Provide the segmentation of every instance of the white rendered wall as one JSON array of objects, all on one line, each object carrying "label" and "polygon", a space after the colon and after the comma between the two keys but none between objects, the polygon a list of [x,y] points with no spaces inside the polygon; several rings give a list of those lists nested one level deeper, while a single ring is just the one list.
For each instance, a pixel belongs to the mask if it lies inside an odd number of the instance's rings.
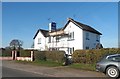
[{"label": "white rendered wall", "polygon": [[[45,42],[46,40],[42,33],[39,31],[39,32],[34,40],[34,49],[37,49],[43,51],[41,50],[45,50]],[[41,38],[41,44],[38,44],[38,39]]]},{"label": "white rendered wall", "polygon": [[68,46],[70,47],[74,47],[74,50],[81,49],[83,49],[83,33],[82,29],[71,22],[70,22],[67,27],[66,27],[64,31],[70,33],[70,32],[74,32],[74,40],[70,41],[68,41]]}]

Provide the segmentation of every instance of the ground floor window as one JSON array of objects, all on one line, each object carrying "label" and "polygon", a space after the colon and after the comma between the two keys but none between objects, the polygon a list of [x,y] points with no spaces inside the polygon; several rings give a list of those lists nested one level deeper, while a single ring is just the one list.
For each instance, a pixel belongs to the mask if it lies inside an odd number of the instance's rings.
[{"label": "ground floor window", "polygon": [[86,49],[89,49],[88,45],[87,47],[86,45]]},{"label": "ground floor window", "polygon": [[70,48],[68,48],[68,54],[70,54],[71,55],[74,51],[74,47]]}]

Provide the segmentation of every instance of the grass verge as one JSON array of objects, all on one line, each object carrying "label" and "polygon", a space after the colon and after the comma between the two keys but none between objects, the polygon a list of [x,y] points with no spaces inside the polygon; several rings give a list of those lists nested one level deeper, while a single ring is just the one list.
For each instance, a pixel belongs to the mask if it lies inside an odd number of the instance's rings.
[{"label": "grass verge", "polygon": [[95,64],[88,64],[78,63],[74,63],[68,66],[71,68],[79,69],[86,70],[95,71],[96,69],[95,68]]}]

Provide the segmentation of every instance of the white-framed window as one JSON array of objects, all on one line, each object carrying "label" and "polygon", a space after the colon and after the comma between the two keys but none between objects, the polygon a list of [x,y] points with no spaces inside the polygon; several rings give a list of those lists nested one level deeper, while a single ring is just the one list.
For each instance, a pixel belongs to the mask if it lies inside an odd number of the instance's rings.
[{"label": "white-framed window", "polygon": [[74,52],[74,47],[70,48],[68,48],[68,53],[71,54]]},{"label": "white-framed window", "polygon": [[56,37],[56,42],[59,42],[59,36]]},{"label": "white-framed window", "polygon": [[38,44],[41,44],[41,38],[38,38]]},{"label": "white-framed window", "polygon": [[69,33],[69,37],[68,40],[74,40],[74,32],[70,32],[72,33]]},{"label": "white-framed window", "polygon": [[99,35],[96,35],[96,41],[99,42]]},{"label": "white-framed window", "polygon": [[89,34],[90,33],[86,32],[86,40],[89,40]]},{"label": "white-framed window", "polygon": [[51,43],[51,37],[49,35],[48,42],[49,43]]}]

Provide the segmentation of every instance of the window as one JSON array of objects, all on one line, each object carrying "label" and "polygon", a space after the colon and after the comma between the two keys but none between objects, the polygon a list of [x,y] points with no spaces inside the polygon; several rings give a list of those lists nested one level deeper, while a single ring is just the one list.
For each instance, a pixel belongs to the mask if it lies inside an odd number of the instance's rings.
[{"label": "window", "polygon": [[38,38],[38,44],[41,44],[41,38]]},{"label": "window", "polygon": [[108,57],[108,60],[112,61],[116,61],[120,62],[120,55],[115,55],[117,56],[112,56]]},{"label": "window", "polygon": [[86,49],[89,49],[88,45],[87,47],[86,45]]},{"label": "window", "polygon": [[69,34],[68,40],[74,40],[74,32],[72,32],[70,33]]},{"label": "window", "polygon": [[86,36],[86,40],[89,40],[89,33],[87,31]]},{"label": "window", "polygon": [[48,43],[51,43],[51,37],[49,35],[49,37],[48,40],[49,38]]},{"label": "window", "polygon": [[56,37],[56,42],[59,42],[59,36]]},{"label": "window", "polygon": [[99,42],[99,37],[100,36],[96,35],[96,41]]},{"label": "window", "polygon": [[71,54],[74,52],[74,47],[72,48],[68,48],[68,53]]}]

